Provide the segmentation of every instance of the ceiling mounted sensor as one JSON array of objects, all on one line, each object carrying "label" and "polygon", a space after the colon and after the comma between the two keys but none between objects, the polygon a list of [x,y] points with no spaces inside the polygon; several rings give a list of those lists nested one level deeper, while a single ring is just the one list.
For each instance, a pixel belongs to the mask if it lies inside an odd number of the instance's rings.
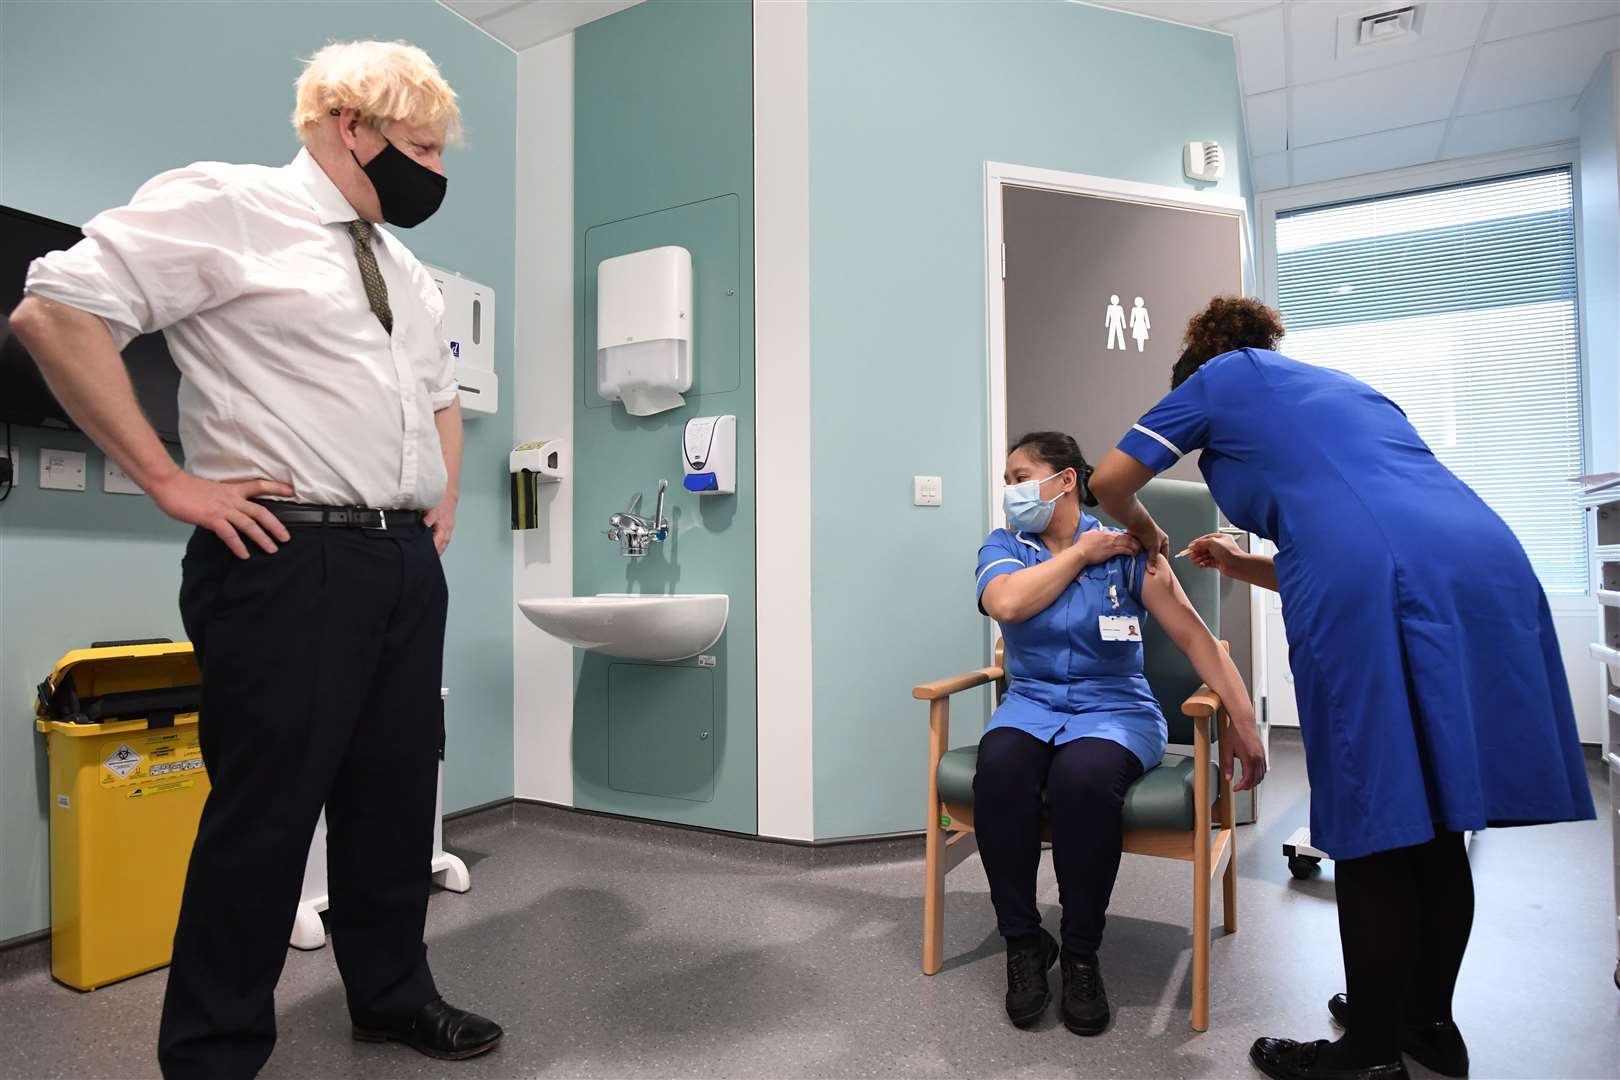
[{"label": "ceiling mounted sensor", "polygon": [[1370,13],[1341,15],[1338,20],[1337,33],[1338,55],[1343,58],[1365,48],[1414,41],[1422,32],[1423,4],[1408,4]]}]

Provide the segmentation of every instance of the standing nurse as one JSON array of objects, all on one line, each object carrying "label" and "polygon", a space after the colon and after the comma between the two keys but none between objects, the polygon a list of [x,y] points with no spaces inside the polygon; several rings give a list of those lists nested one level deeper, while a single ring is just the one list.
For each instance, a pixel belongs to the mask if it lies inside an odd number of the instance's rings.
[{"label": "standing nurse", "polygon": [[[441,728],[439,689],[448,595],[439,557],[451,539],[462,435],[453,362],[440,325],[444,306],[430,275],[381,222],[409,229],[437,211],[447,186],[441,148],[459,129],[455,95],[425,52],[402,43],[354,42],[323,47],[298,80],[294,122],[304,148],[283,168],[202,162],[152,178],[128,204],[92,218],[81,243],[35,262],[11,325],[72,417],[172,517],[196,526],[182,562],[181,615],[204,675],[199,737],[210,783],[185,883],[157,1044],[166,1078],[251,1078],[269,1058],[276,1036],[274,1000],[316,818],[325,807],[333,944],[356,1040],[401,1042],[438,1059],[463,1059],[494,1048],[502,1028],[439,997],[423,945]],[[118,350],[138,334],[163,330],[180,372],[180,430],[187,466],[178,468],[141,412]]]},{"label": "standing nurse", "polygon": [[1148,479],[1194,449],[1215,501],[1233,524],[1277,543],[1276,561],[1243,553],[1215,536],[1194,542],[1194,558],[1234,578],[1277,590],[1283,602],[1311,790],[1311,841],[1335,859],[1338,908],[1348,992],[1329,1003],[1347,1033],[1336,1042],[1260,1038],[1251,1049],[1251,1061],[1271,1078],[1405,1078],[1403,1052],[1446,1076],[1467,1073],[1467,1050],[1451,1014],[1451,998],[1472,923],[1474,889],[1461,833],[1486,827],[1591,819],[1594,809],[1548,604],[1523,549],[1505,523],[1435,457],[1396,405],[1354,378],[1272,352],[1284,332],[1277,312],[1252,299],[1218,298],[1188,324],[1186,351],[1173,369],[1172,392],[1136,424],[1098,467],[1091,484],[1102,505],[1151,551],[1167,551],[1167,538],[1135,496]]}]

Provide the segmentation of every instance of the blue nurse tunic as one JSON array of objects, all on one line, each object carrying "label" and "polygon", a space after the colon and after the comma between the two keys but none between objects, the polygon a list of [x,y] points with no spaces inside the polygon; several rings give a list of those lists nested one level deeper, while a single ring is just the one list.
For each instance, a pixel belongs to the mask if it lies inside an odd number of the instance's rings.
[{"label": "blue nurse tunic", "polygon": [[1500,517],[1436,458],[1396,405],[1353,377],[1264,350],[1244,349],[1216,357],[1154,407],[1121,441],[1118,448],[1157,472],[1201,448],[1200,468],[1219,507],[1234,524],[1278,544],[1275,560],[1311,786],[1311,842],[1338,860],[1426,842],[1437,832],[1591,818],[1594,810],[1563,665],[1545,595],[1521,545]]},{"label": "blue nurse tunic", "polygon": [[[1140,640],[1102,640],[1100,616],[1136,616],[1138,626],[1145,626],[1146,614],[1140,600],[1145,557],[1122,555],[1086,568],[1047,608],[1024,622],[1002,626],[1009,688],[985,730],[1012,727],[1058,746],[1080,738],[1100,738],[1125,747],[1141,760],[1144,770],[1151,770],[1162,761],[1167,739],[1167,724],[1143,674],[1143,648]],[[985,587],[996,578],[1046,561],[1053,556],[1036,538],[1002,529],[991,533],[979,551],[976,589],[981,605]],[[1102,527],[1095,517],[1082,513],[1076,539],[1084,532]]]}]

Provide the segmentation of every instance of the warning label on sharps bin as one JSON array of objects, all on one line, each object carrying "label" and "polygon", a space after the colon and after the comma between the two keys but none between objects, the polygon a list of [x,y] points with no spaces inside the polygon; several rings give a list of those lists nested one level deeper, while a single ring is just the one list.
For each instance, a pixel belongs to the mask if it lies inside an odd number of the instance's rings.
[{"label": "warning label on sharps bin", "polygon": [[195,726],[131,733],[106,741],[103,746],[100,785],[104,788],[126,789],[122,793],[128,798],[143,798],[192,788],[204,770]]}]

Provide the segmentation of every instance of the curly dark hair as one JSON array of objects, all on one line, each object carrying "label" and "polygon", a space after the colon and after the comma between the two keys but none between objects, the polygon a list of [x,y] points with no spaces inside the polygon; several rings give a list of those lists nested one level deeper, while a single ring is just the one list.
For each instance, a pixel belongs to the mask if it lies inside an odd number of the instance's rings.
[{"label": "curly dark hair", "polygon": [[1184,351],[1173,367],[1171,389],[1178,387],[1207,361],[1217,356],[1242,348],[1274,350],[1284,334],[1283,320],[1279,312],[1256,299],[1236,296],[1218,296],[1188,322],[1184,340]]},{"label": "curly dark hair", "polygon": [[1079,480],[1079,495],[1084,506],[1098,506],[1097,499],[1090,492],[1090,478],[1094,470],[1087,462],[1077,442],[1065,433],[1053,431],[1038,431],[1025,434],[1015,441],[1008,450],[1009,455],[1028,446],[1035,457],[1057,471],[1073,468],[1076,472]]}]

